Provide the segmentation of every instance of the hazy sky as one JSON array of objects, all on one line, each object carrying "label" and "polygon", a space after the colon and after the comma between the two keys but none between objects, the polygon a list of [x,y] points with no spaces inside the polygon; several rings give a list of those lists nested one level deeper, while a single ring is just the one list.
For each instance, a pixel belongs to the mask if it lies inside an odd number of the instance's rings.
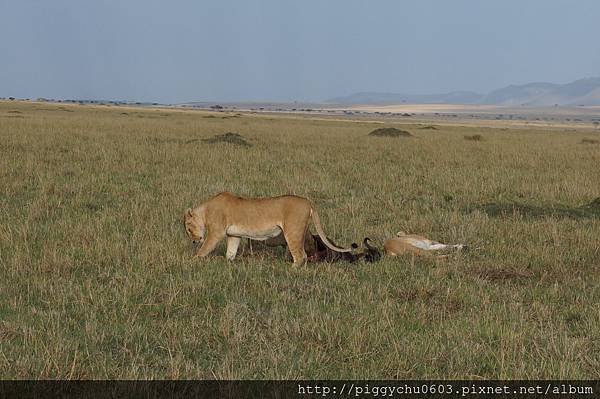
[{"label": "hazy sky", "polygon": [[459,90],[484,92],[510,84],[537,81],[564,83],[583,77],[600,76],[600,1],[594,0],[436,0],[393,1],[311,0],[202,1],[108,0],[0,0],[0,97],[98,98],[165,102],[266,100],[279,101],[317,101],[361,91],[373,91],[422,94]]}]

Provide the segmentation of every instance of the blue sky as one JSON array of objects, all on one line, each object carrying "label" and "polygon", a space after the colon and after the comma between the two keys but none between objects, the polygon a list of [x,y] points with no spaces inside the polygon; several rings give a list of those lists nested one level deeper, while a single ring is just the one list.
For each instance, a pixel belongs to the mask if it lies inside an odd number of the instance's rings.
[{"label": "blue sky", "polygon": [[96,98],[167,102],[204,101],[317,101],[363,91],[428,94],[456,90],[484,92],[507,85],[540,81],[564,83],[580,78],[600,75],[600,49],[597,43],[600,32],[600,1],[587,0],[417,1],[289,1],[285,0],[243,1],[184,1],[126,0],[68,1],[0,0],[0,97]]}]

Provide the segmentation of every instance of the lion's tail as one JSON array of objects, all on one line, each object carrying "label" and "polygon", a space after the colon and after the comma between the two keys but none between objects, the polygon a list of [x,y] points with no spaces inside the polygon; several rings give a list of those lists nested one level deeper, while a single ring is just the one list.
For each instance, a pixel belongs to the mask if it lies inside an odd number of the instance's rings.
[{"label": "lion's tail", "polygon": [[311,208],[311,216],[317,232],[323,241],[324,244],[332,250],[338,252],[352,252],[354,248],[342,248],[338,247],[329,241],[324,232],[322,228],[321,222],[318,214],[315,209]]}]

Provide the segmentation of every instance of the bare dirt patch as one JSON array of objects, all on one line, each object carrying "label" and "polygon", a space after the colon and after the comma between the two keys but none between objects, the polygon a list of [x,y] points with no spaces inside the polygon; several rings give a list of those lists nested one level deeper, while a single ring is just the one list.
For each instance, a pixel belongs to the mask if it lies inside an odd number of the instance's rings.
[{"label": "bare dirt patch", "polygon": [[211,144],[223,143],[232,144],[245,147],[249,147],[253,146],[241,135],[242,134],[229,132],[224,134],[219,135],[215,135],[214,137],[206,139],[202,139],[202,141]]},{"label": "bare dirt patch", "polygon": [[413,137],[413,136],[410,132],[403,130],[395,128],[387,127],[389,128],[382,128],[376,129],[369,133],[369,136],[384,137]]},{"label": "bare dirt patch", "polygon": [[532,272],[525,270],[520,270],[508,267],[489,267],[482,266],[473,268],[468,271],[468,274],[492,282],[505,282],[526,280],[534,276]]}]

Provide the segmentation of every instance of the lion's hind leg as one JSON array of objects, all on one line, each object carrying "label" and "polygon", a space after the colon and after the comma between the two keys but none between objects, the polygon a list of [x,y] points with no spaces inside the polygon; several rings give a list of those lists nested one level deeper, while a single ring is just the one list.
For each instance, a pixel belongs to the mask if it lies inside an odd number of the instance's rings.
[{"label": "lion's hind leg", "polygon": [[288,245],[288,249],[292,256],[294,266],[303,266],[307,261],[307,255],[304,246],[304,242],[305,230],[297,231],[288,231],[284,230],[284,236]]}]

